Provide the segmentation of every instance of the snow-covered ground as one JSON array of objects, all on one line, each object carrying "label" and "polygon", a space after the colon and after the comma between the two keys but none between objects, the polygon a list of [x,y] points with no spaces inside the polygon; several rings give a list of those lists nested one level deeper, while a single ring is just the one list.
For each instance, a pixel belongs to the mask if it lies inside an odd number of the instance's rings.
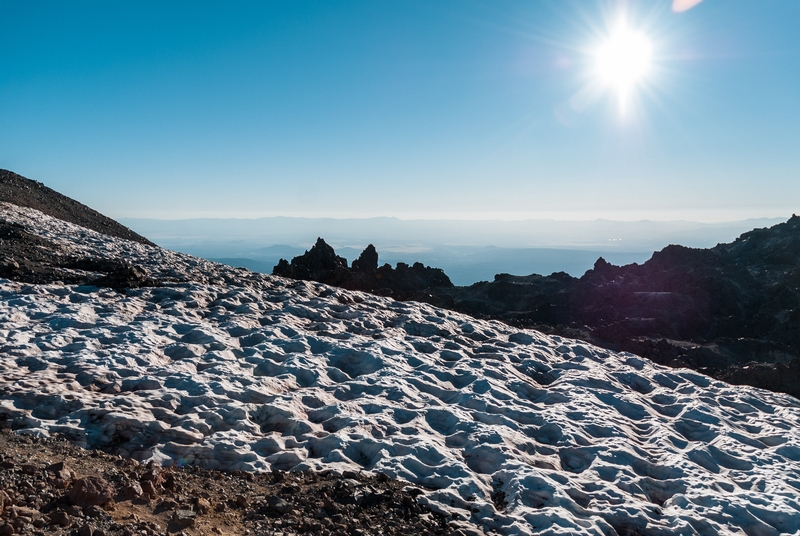
[{"label": "snow-covered ground", "polygon": [[244,470],[352,469],[378,471],[432,488],[422,499],[487,530],[505,534],[723,534],[767,535],[800,533],[800,402],[789,396],[721,383],[692,371],[663,368],[627,353],[616,354],[583,343],[516,329],[417,303],[401,303],[367,294],[236,270],[184,255],[108,237],[13,205],[1,204],[0,215],[80,256],[124,257],[168,284],[120,293],[106,288],[0,282],[0,414],[13,419],[14,427],[44,435],[59,432],[88,447],[108,449],[142,460]]}]

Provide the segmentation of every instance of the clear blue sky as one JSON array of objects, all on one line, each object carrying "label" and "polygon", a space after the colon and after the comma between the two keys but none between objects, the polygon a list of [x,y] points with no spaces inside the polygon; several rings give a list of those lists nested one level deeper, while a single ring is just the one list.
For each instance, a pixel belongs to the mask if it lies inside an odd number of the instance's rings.
[{"label": "clear blue sky", "polygon": [[[682,14],[671,11],[670,2],[458,1],[112,2],[0,1],[0,166],[40,181],[114,217],[160,217],[289,215],[514,218],[527,217],[718,220],[789,215],[800,208],[800,0],[706,0]],[[645,34],[652,44],[652,63],[623,116],[614,93],[599,86],[594,52],[609,33],[623,8],[630,27]]]}]

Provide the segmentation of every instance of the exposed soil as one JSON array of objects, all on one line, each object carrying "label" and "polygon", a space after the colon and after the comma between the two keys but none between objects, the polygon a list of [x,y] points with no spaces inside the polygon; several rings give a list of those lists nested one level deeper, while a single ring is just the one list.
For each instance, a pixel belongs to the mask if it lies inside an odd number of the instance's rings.
[{"label": "exposed soil", "polygon": [[0,439],[0,534],[103,536],[145,536],[166,534],[197,535],[287,535],[302,534],[325,535],[480,535],[479,531],[452,527],[453,522],[416,502],[422,490],[380,474],[375,476],[346,471],[340,475],[330,471],[316,472],[251,474],[242,472],[226,473],[189,467],[160,468],[100,452],[81,449],[60,438],[42,439],[3,430]]},{"label": "exposed soil", "polygon": [[82,204],[47,187],[39,182],[28,179],[11,171],[0,169],[0,201],[10,202],[20,206],[32,208],[59,219],[85,227],[107,235],[153,245],[150,241],[119,223]]}]

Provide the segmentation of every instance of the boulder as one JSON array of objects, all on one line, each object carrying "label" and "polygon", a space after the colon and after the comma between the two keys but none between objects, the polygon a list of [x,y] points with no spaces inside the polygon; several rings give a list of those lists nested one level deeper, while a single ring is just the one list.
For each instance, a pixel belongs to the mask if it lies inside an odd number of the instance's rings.
[{"label": "boulder", "polygon": [[100,477],[85,477],[76,481],[68,491],[67,496],[69,502],[82,508],[94,505],[101,506],[111,503],[115,494],[113,486],[107,481]]}]

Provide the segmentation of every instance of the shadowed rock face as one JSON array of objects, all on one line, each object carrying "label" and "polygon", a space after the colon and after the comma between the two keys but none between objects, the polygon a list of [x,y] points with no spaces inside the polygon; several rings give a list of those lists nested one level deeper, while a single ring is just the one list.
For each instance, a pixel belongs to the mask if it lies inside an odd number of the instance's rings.
[{"label": "shadowed rock face", "polygon": [[316,244],[304,254],[293,259],[290,263],[282,258],[273,270],[273,275],[320,282],[352,290],[361,290],[405,300],[435,302],[435,296],[428,291],[434,288],[447,288],[454,286],[442,269],[427,267],[418,262],[411,265],[399,262],[394,269],[388,264],[378,267],[378,253],[371,243],[353,263],[352,268],[348,268],[346,259],[336,255],[334,249],[319,237]]},{"label": "shadowed rock face", "polygon": [[144,244],[155,245],[150,241],[117,222],[82,204],[47,187],[39,182],[31,180],[8,170],[0,169],[0,202],[9,202],[20,206],[32,208],[54,217],[107,235],[139,242]]},{"label": "shadowed rock face", "polygon": [[273,274],[301,280],[325,282],[342,281],[348,272],[347,260],[337,255],[332,247],[325,242],[322,238],[318,238],[314,246],[302,255],[294,258],[290,264],[282,258],[273,270]]},{"label": "shadowed rock face", "polygon": [[378,266],[378,254],[375,248],[372,244],[369,244],[361,254],[358,259],[354,260],[352,264],[352,269],[358,271],[364,271],[377,270]]},{"label": "shadowed rock face", "polygon": [[707,250],[671,245],[656,253],[642,265],[614,266],[601,259],[579,279],[560,272],[547,276],[534,275],[522,277],[498,274],[494,281],[439,291],[452,297],[454,309],[481,317],[498,318],[515,325],[538,328],[586,340],[607,348],[630,351],[668,365],[690,367],[722,379],[800,395],[800,343],[800,217],[794,216],[786,222],[767,229],[757,229],[744,234],[731,244],[721,244]]}]

